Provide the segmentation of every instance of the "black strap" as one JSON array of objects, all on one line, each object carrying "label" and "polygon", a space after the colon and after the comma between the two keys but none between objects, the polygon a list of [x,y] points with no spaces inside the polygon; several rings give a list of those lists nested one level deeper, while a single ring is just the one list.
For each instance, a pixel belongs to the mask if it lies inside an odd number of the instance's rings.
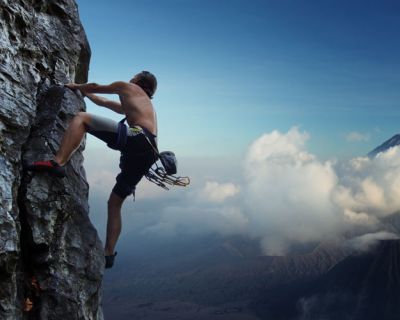
[{"label": "black strap", "polygon": [[124,124],[125,119],[126,121],[126,116],[125,118],[121,120],[118,124],[117,140],[117,144],[116,142],[118,148],[124,148],[127,142],[127,129],[125,125]]}]

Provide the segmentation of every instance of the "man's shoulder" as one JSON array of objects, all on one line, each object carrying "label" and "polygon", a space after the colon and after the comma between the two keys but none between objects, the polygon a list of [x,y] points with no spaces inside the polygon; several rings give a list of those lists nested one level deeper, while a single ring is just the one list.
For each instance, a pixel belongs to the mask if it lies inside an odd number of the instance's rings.
[{"label": "man's shoulder", "polygon": [[111,84],[111,85],[117,88],[124,89],[126,89],[130,87],[131,83],[130,83],[123,81],[116,81]]},{"label": "man's shoulder", "polygon": [[127,93],[136,94],[141,94],[142,89],[141,88],[141,87],[136,84],[129,82],[119,81],[115,81],[117,82],[113,82],[113,85],[123,92]]}]

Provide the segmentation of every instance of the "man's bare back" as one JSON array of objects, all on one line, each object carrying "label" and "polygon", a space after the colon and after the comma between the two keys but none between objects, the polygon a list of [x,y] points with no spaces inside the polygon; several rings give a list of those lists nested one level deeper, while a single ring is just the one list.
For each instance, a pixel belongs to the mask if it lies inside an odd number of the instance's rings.
[{"label": "man's bare back", "polygon": [[142,89],[138,85],[130,83],[126,83],[120,86],[126,86],[126,90],[123,91],[119,96],[122,108],[127,118],[127,121],[130,126],[138,125],[146,128],[155,135],[157,135],[157,123],[156,114],[150,99]]}]

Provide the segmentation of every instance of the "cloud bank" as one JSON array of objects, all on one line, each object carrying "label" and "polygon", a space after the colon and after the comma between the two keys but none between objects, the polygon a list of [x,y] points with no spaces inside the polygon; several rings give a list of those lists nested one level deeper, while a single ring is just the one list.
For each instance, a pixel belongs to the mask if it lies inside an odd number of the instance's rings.
[{"label": "cloud bank", "polygon": [[374,158],[358,157],[346,162],[322,161],[308,151],[306,145],[309,135],[295,127],[284,133],[276,131],[262,135],[250,145],[242,162],[241,169],[223,177],[213,178],[211,174],[203,172],[192,178],[194,182],[191,187],[168,194],[152,193],[155,198],[151,199],[152,187],[146,185],[146,194],[149,198],[148,206],[142,210],[150,212],[155,216],[143,226],[142,231],[159,234],[194,233],[216,232],[223,234],[240,234],[259,239],[265,254],[278,255],[287,253],[293,244],[324,240],[357,230],[357,236],[381,231],[380,218],[400,210],[400,151],[398,147],[392,148]]}]

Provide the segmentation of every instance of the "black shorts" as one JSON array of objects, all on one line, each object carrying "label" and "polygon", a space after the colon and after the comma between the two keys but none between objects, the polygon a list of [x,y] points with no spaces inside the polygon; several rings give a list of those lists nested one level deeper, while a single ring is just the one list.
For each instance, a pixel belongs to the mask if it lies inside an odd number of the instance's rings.
[{"label": "black shorts", "polygon": [[121,151],[120,163],[119,166],[121,171],[116,178],[116,183],[112,190],[116,194],[123,199],[131,194],[135,194],[136,186],[147,172],[156,160],[156,156],[152,147],[146,137],[146,135],[155,146],[155,136],[145,128],[138,126],[127,128],[127,140],[125,146],[121,147],[117,147],[118,129],[118,122],[106,118],[91,114],[91,120],[87,127],[87,132],[107,143],[110,148]]}]

